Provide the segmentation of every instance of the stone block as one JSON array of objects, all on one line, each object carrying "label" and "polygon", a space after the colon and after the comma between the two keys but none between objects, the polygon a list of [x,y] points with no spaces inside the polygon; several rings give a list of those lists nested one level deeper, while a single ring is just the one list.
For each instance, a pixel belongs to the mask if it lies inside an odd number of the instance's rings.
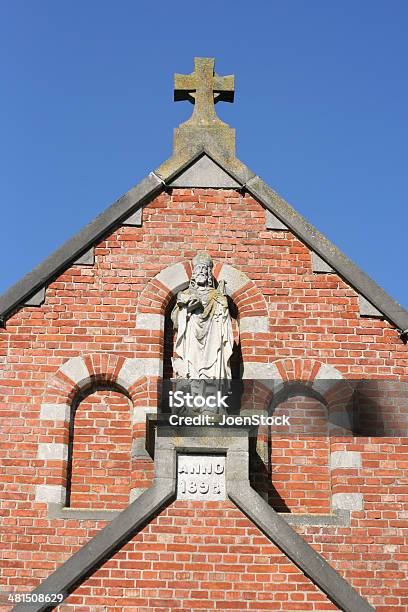
[{"label": "stone block", "polygon": [[148,407],[136,406],[133,408],[132,417],[132,423],[134,424],[143,423],[143,425],[146,421],[146,415],[149,414],[153,414],[157,411],[152,407]]},{"label": "stone block", "polygon": [[228,264],[224,264],[221,269],[217,279],[219,283],[219,281],[224,280],[226,293],[231,296],[249,282],[249,279],[244,273],[240,272]]},{"label": "stone block", "polygon": [[142,217],[143,207],[140,207],[140,208],[127,217],[122,223],[125,226],[134,226],[138,227],[142,226]]},{"label": "stone block", "polygon": [[229,451],[227,454],[226,465],[226,469],[227,477],[228,481],[233,480],[242,480],[247,481],[249,476],[248,472],[249,466],[249,455],[248,451]]},{"label": "stone block", "polygon": [[362,467],[361,453],[356,451],[336,451],[331,453],[330,458],[330,469],[357,469]]},{"label": "stone block", "polygon": [[363,510],[363,495],[360,493],[335,493],[332,497],[332,504],[333,508],[340,509],[359,511]]},{"label": "stone block", "polygon": [[370,317],[383,318],[383,314],[372,304],[363,296],[359,293],[359,308],[360,316],[366,316]]},{"label": "stone block", "polygon": [[188,286],[190,280],[184,267],[182,263],[177,263],[173,265],[166,268],[159,273],[156,277],[159,281],[169,289],[174,294]]},{"label": "stone block", "polygon": [[93,245],[92,247],[82,254],[79,258],[75,260],[74,264],[79,265],[93,265],[95,262],[95,253]]},{"label": "stone block", "polygon": [[67,460],[68,456],[68,445],[61,443],[39,443],[38,448],[38,458],[44,460]]},{"label": "stone block", "polygon": [[43,287],[40,289],[26,301],[25,302],[25,306],[40,306],[44,303],[45,299],[45,287]]},{"label": "stone block", "polygon": [[315,273],[335,273],[335,272],[331,266],[325,261],[316,253],[313,251],[311,251],[311,255],[312,271]]},{"label": "stone block", "polygon": [[129,497],[129,503],[131,503],[134,501],[144,493],[147,489],[145,488],[134,488],[132,489],[131,489]]},{"label": "stone block", "polygon": [[337,381],[343,379],[342,374],[335,368],[327,364],[322,364],[317,374],[313,383],[313,389],[322,394],[327,393],[333,386],[337,384]]},{"label": "stone block", "polygon": [[129,389],[136,381],[144,376],[148,377],[151,376],[161,376],[163,368],[163,360],[156,358],[147,358],[143,359],[137,358],[127,358],[125,361],[118,375],[117,383],[126,389]]},{"label": "stone block", "polygon": [[176,478],[176,453],[174,448],[164,449],[160,449],[156,446],[155,457],[155,478],[161,478],[172,479]]},{"label": "stone block", "polygon": [[278,369],[277,369],[276,365],[268,363],[252,362],[245,362],[244,367],[243,378],[248,379],[263,379],[267,380],[272,379],[282,381],[281,376]]},{"label": "stone block", "polygon": [[277,217],[270,210],[266,209],[265,211],[266,229],[273,230],[288,230],[288,227]]},{"label": "stone block", "polygon": [[269,324],[267,316],[257,316],[251,317],[247,316],[239,319],[239,329],[241,333],[247,332],[256,333],[267,333],[269,329]]},{"label": "stone block", "polygon": [[186,499],[206,501],[221,501],[226,499],[225,459],[225,455],[221,455],[207,454],[203,455],[193,454],[179,454],[177,458],[177,499]]},{"label": "stone block", "polygon": [[41,405],[40,412],[40,420],[66,421],[69,421],[70,417],[70,406],[66,404],[57,404],[45,403]]},{"label": "stone block", "polygon": [[77,385],[81,386],[88,383],[90,379],[88,370],[86,365],[82,357],[78,356],[70,359],[61,366],[60,371],[73,381]]},{"label": "stone block", "polygon": [[232,189],[230,188],[240,189],[241,185],[224,170],[219,166],[207,155],[206,154],[194,161],[193,164],[183,171],[169,183],[170,187],[186,188],[190,187],[201,188],[217,188]]},{"label": "stone block", "polygon": [[137,438],[133,439],[132,444],[132,450],[131,452],[132,458],[141,459],[150,459],[150,457],[145,447],[146,443],[146,441],[144,437],[142,438]]},{"label": "stone block", "polygon": [[38,502],[60,504],[64,504],[66,497],[66,488],[60,485],[36,485],[35,501]]},{"label": "stone block", "polygon": [[151,330],[164,330],[164,316],[160,314],[150,313],[138,313],[136,319],[136,329]]}]

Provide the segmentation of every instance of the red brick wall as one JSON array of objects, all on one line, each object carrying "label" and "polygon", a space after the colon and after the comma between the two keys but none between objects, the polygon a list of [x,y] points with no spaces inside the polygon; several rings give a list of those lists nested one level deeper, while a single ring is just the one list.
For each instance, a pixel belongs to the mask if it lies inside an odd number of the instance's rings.
[{"label": "red brick wall", "polygon": [[[240,336],[243,361],[280,362],[296,376],[294,363],[319,362],[334,366],[346,379],[360,376],[408,379],[407,349],[389,322],[359,316],[357,293],[335,274],[312,274],[310,250],[288,231],[266,231],[264,210],[254,199],[232,190],[193,190],[165,192],[143,209],[143,227],[120,227],[97,245],[95,266],[72,266],[48,286],[44,306],[20,308],[0,331],[2,444],[1,511],[5,528],[1,537],[3,589],[30,590],[102,526],[103,521],[84,521],[47,518],[47,505],[34,501],[37,484],[66,485],[66,461],[45,461],[38,458],[38,443],[69,441],[67,423],[39,420],[40,408],[51,380],[68,358],[109,353],[124,358],[160,356],[163,352],[163,332],[135,329],[137,307],[154,311],[154,301],[164,304],[170,299],[159,285],[137,302],[150,280],[165,267],[180,261],[189,262],[198,250],[208,250],[217,264],[228,263],[247,275],[266,304],[270,323],[269,331],[258,335],[247,331]],[[385,440],[332,441],[330,450],[327,442],[294,448],[295,442],[276,444],[269,476],[285,505],[293,511],[326,512],[333,492],[364,492],[365,510],[353,513],[351,527],[297,527],[314,546],[382,610],[407,610],[408,595],[402,591],[402,573],[407,571],[407,547],[406,444]],[[363,469],[328,471],[325,462],[330,451],[346,448],[363,452]],[[164,522],[155,534],[151,525],[143,537],[160,548],[152,551],[156,567],[160,555],[174,556]],[[153,462],[140,459],[132,461],[130,488],[145,488],[152,480]],[[197,547],[195,563],[205,563],[207,527],[196,508],[197,516],[184,518],[181,534],[197,520],[202,533],[189,543]],[[273,567],[272,575],[283,575],[283,584],[289,583],[288,562],[267,551],[253,562]],[[256,573],[247,590],[257,593],[258,603],[265,592],[291,596],[293,589],[275,587],[281,578],[260,589]],[[223,539],[221,554],[229,565],[247,553],[229,550],[241,544],[239,533],[231,533],[227,545]],[[89,505],[107,505],[106,490],[97,492],[98,483],[90,483]],[[133,404],[142,406],[155,401],[145,388],[133,397]],[[163,601],[172,597],[165,573],[150,579],[163,581]],[[190,600],[192,591],[204,590],[195,584],[206,579],[190,575],[192,586],[185,598]],[[143,434],[143,426],[137,423],[131,430],[133,438]],[[252,301],[237,297],[239,313]],[[153,559],[143,557],[138,561],[148,569]],[[280,609],[288,609],[286,601],[275,596],[273,602],[283,602]],[[107,445],[116,443],[113,427]],[[272,551],[271,545],[263,540],[262,549]],[[153,598],[156,587],[142,597]],[[115,412],[117,404],[109,402],[109,411]],[[306,591],[301,579],[299,598]],[[78,490],[80,474],[73,475]],[[178,501],[173,508],[178,512],[182,507]],[[316,592],[309,586],[312,602]],[[115,594],[107,604],[114,606]],[[291,598],[290,609],[297,609]],[[169,609],[164,602],[158,608]]]},{"label": "red brick wall", "polygon": [[121,393],[105,390],[100,390],[86,397],[78,406],[75,413],[72,459],[72,473],[69,505],[74,508],[111,509],[123,509],[128,505],[131,486],[131,455],[132,439],[131,416],[131,402]]},{"label": "red brick wall", "polygon": [[195,611],[216,610],[337,610],[317,588],[230,502],[211,502],[177,501],[172,504],[79,588],[60,608],[61,612],[75,607],[85,611],[103,610],[107,600],[123,610],[133,609],[142,612],[179,609]]}]

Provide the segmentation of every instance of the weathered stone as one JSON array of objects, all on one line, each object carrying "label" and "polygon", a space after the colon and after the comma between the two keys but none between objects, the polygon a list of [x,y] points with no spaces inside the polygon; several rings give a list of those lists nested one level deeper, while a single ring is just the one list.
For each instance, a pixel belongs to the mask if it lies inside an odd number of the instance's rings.
[{"label": "weathered stone", "polygon": [[142,359],[138,358],[126,358],[117,377],[117,383],[125,389],[129,389],[136,381],[144,376],[148,377],[151,376],[162,376],[163,362],[160,358],[146,358]]},{"label": "weathered stone", "polygon": [[133,439],[132,444],[132,449],[131,454],[132,458],[139,459],[146,459],[150,458],[150,457],[146,450],[145,445],[145,438],[138,438],[140,437]]},{"label": "weathered stone", "polygon": [[174,350],[173,367],[176,378],[203,379],[201,378],[222,379],[232,378],[229,361],[233,351],[233,333],[230,313],[224,282],[220,280],[216,288],[213,273],[213,262],[208,253],[200,252],[193,259],[193,272],[188,288],[178,293],[175,305],[170,315],[177,333]]},{"label": "weathered stone", "polygon": [[249,454],[247,449],[236,451],[230,450],[227,455],[226,465],[228,481],[235,480],[242,480],[247,481],[249,477]]},{"label": "weathered stone", "polygon": [[141,423],[145,423],[146,421],[146,415],[149,414],[154,414],[156,410],[152,407],[147,407],[135,406],[132,413],[132,423],[134,424]]},{"label": "weathered stone", "polygon": [[138,313],[136,319],[136,329],[160,330],[164,330],[164,316],[160,314],[150,313]]},{"label": "weathered stone", "polygon": [[334,272],[333,268],[316,253],[312,250],[311,255],[312,271],[316,273],[334,273]]},{"label": "weathered stone", "polygon": [[188,75],[176,74],[174,84],[175,91],[174,96],[175,101],[188,100],[194,104],[194,110],[191,118],[176,129],[174,137],[174,151],[195,148],[198,142],[204,145],[211,146],[212,142],[226,151],[226,156],[235,157],[235,131],[217,117],[214,104],[219,101],[232,102],[234,97],[234,76],[220,77],[214,73],[214,58],[198,58],[194,59],[195,67],[194,72]]},{"label": "weathered stone", "polygon": [[27,300],[25,302],[25,306],[40,306],[44,303],[45,299],[45,287],[43,287],[40,289],[33,295]]},{"label": "weathered stone", "polygon": [[129,497],[129,502],[131,503],[141,496],[147,489],[145,488],[135,488],[131,489]]},{"label": "weathered stone", "polygon": [[251,317],[241,317],[239,320],[239,327],[240,333],[248,332],[255,333],[267,333],[269,330],[269,326],[268,317],[264,316],[257,316]]},{"label": "weathered stone", "polygon": [[60,371],[73,381],[75,383],[80,386],[88,383],[90,379],[89,373],[86,365],[82,357],[78,356],[70,359],[61,366]]},{"label": "weathered stone", "polygon": [[177,177],[170,182],[169,186],[183,188],[193,187],[198,188],[231,188],[240,189],[241,185],[210,158],[206,155],[203,155]]},{"label": "weathered stone", "polygon": [[282,379],[278,369],[275,364],[255,362],[245,362],[244,367],[243,378],[248,379],[266,379],[264,380],[272,379],[282,381]]},{"label": "weathered stone", "polygon": [[81,265],[93,265],[95,262],[95,255],[94,248],[92,245],[92,247],[83,253],[79,258],[75,260],[74,264]]},{"label": "weathered stone", "polygon": [[342,379],[343,377],[341,373],[335,368],[334,367],[327,364],[322,364],[316,376],[315,375],[315,380],[324,379]]},{"label": "weathered stone", "polygon": [[134,212],[126,218],[124,220],[122,224],[125,226],[134,226],[138,227],[142,226],[142,219],[143,207],[140,207]]},{"label": "weathered stone", "polygon": [[266,208],[265,212],[266,228],[270,230],[288,230],[288,227],[274,214]]},{"label": "weathered stone", "polygon": [[334,386],[343,378],[340,372],[335,368],[327,364],[322,364],[313,382],[313,388],[318,392],[323,395],[326,393]]},{"label": "weathered stone", "polygon": [[41,405],[40,414],[40,420],[68,421],[70,417],[70,406],[66,404],[55,404],[45,403]]},{"label": "weathered stone", "polygon": [[207,501],[220,501],[226,499],[225,471],[225,456],[221,455],[206,455],[178,454],[177,477],[177,499],[189,499]]},{"label": "weathered stone", "polygon": [[183,264],[177,263],[173,265],[166,268],[159,273],[156,278],[171,291],[175,293],[187,286],[189,282],[189,278]]},{"label": "weathered stone", "polygon": [[330,458],[330,469],[356,469],[361,468],[362,463],[361,458],[361,453],[356,451],[336,451],[331,453]]},{"label": "weathered stone", "polygon": [[226,293],[231,296],[249,282],[249,278],[243,273],[228,264],[224,264],[221,269],[217,278],[218,282],[225,281],[225,285]]},{"label": "weathered stone", "polygon": [[35,501],[40,502],[61,504],[65,503],[66,493],[66,488],[60,485],[36,485]]},{"label": "weathered stone", "polygon": [[62,504],[50,503],[48,505],[48,517],[52,519],[59,519],[84,520],[96,520],[111,521],[119,515],[121,511],[98,510],[64,507]]},{"label": "weathered stone", "polygon": [[383,314],[361,294],[359,294],[359,308],[360,316],[376,317],[381,318],[383,317]]},{"label": "weathered stone", "polygon": [[332,504],[333,508],[343,509],[348,510],[361,511],[363,508],[363,495],[360,493],[335,493],[332,497]]},{"label": "weathered stone", "polygon": [[68,445],[61,443],[39,443],[38,448],[38,458],[44,460],[67,460],[68,454]]}]

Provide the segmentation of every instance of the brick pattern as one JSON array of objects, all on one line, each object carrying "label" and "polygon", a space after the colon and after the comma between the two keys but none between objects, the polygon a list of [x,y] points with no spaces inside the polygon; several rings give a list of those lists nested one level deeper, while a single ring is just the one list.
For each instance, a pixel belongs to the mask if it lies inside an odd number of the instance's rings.
[{"label": "brick pattern", "polygon": [[131,486],[131,453],[132,439],[131,416],[131,402],[121,393],[102,389],[86,397],[77,407],[74,420],[74,430],[72,458],[72,477],[70,481],[70,507],[110,510],[123,509],[128,505]]},{"label": "brick pattern", "polygon": [[[52,418],[59,404],[63,413],[82,389],[61,369],[71,359],[82,358],[87,368],[89,390],[101,380],[112,385],[111,392],[119,392],[113,385],[125,359],[162,358],[164,341],[162,329],[137,328],[137,313],[162,314],[173,296],[153,279],[166,267],[182,262],[186,266],[198,250],[208,250],[221,271],[221,264],[228,264],[246,275],[251,283],[233,296],[239,315],[269,316],[269,331],[253,331],[247,325],[239,338],[242,363],[284,365],[285,377],[314,376],[315,361],[335,368],[345,378],[370,377],[408,380],[407,348],[389,322],[359,315],[358,295],[335,274],[313,274],[310,250],[288,231],[272,231],[265,228],[265,211],[254,199],[233,190],[177,189],[159,196],[143,209],[143,227],[122,226],[96,244],[94,266],[73,265],[50,284],[42,307],[24,307],[14,314],[0,332],[2,465],[0,510],[5,530],[0,537],[3,551],[1,586],[25,591],[36,585],[102,527],[103,521],[48,518],[47,502],[41,495],[35,500],[36,491],[60,491],[66,486],[67,461],[39,458],[39,444],[69,444],[68,421]],[[402,574],[407,569],[407,498],[406,494],[407,440],[332,438],[330,450],[311,441],[308,447],[279,446],[267,467],[267,477],[289,510],[327,508],[327,482],[332,493],[364,493],[363,509],[352,513],[351,527],[295,527],[380,610],[407,610],[408,602]],[[157,533],[145,532],[143,538],[161,548],[142,553],[137,570],[148,572],[154,561],[154,572],[172,554],[173,531],[167,528],[176,527],[180,537],[197,522],[202,534],[189,534],[189,544],[196,545],[193,590],[202,591],[199,565],[207,559],[206,540],[211,526],[196,514],[184,516],[181,524],[156,524]],[[308,595],[316,609],[327,604],[299,582],[299,602],[278,599],[288,592],[288,564],[265,547],[264,561],[257,557],[256,564],[269,566],[259,575],[282,575],[285,586],[280,592],[280,578],[269,582],[268,589],[258,587],[257,571],[247,590],[256,593],[257,600],[248,599],[244,588],[235,590],[248,610],[268,592],[267,609],[305,609]],[[154,407],[157,397],[154,377],[141,376],[128,391],[135,411]],[[139,456],[131,461],[131,488],[148,488],[153,476],[153,461]],[[326,472],[331,452],[346,451],[361,452],[362,467],[336,468]],[[164,586],[156,609],[171,609],[166,575],[158,575]],[[246,553],[223,548],[224,563],[239,565]],[[132,438],[144,438],[143,418],[132,425]],[[228,547],[241,546],[241,531],[230,533]],[[112,597],[101,605],[120,606],[120,597],[110,585]],[[313,478],[316,461],[324,480]],[[236,518],[223,509],[232,530]],[[217,606],[222,609],[227,598],[216,595]],[[295,492],[292,475],[298,474],[300,486]],[[207,599],[191,595],[190,590],[183,601]],[[205,602],[200,609],[215,609]],[[246,572],[238,572],[243,582]]]},{"label": "brick pattern", "polygon": [[328,514],[331,509],[331,475],[329,467],[330,449],[330,439],[328,435],[314,436],[310,434],[310,420],[321,430],[325,427],[327,420],[327,411],[324,405],[317,401],[310,398],[293,397],[279,405],[273,415],[290,415],[292,432],[295,427],[299,434],[281,435],[272,434],[270,444],[271,484],[268,499],[272,506],[277,510],[298,513],[313,513]]},{"label": "brick pattern", "polygon": [[319,590],[230,502],[197,502],[177,501],[163,512],[78,588],[58,609],[62,612],[74,609],[86,612],[103,612],[107,599],[115,610],[136,610],[140,612],[151,612],[166,610],[189,610],[193,611],[236,610],[260,611],[265,610],[338,610]]}]

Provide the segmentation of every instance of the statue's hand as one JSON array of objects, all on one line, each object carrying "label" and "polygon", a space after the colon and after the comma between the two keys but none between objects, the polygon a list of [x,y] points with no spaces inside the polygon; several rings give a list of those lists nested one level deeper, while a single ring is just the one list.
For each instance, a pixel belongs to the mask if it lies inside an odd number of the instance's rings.
[{"label": "statue's hand", "polygon": [[183,306],[187,305],[191,299],[189,296],[184,294],[180,293],[177,298],[177,301],[178,305]]},{"label": "statue's hand", "polygon": [[187,311],[190,312],[194,311],[197,307],[198,308],[201,304],[200,300],[194,297],[191,297],[187,305]]}]

